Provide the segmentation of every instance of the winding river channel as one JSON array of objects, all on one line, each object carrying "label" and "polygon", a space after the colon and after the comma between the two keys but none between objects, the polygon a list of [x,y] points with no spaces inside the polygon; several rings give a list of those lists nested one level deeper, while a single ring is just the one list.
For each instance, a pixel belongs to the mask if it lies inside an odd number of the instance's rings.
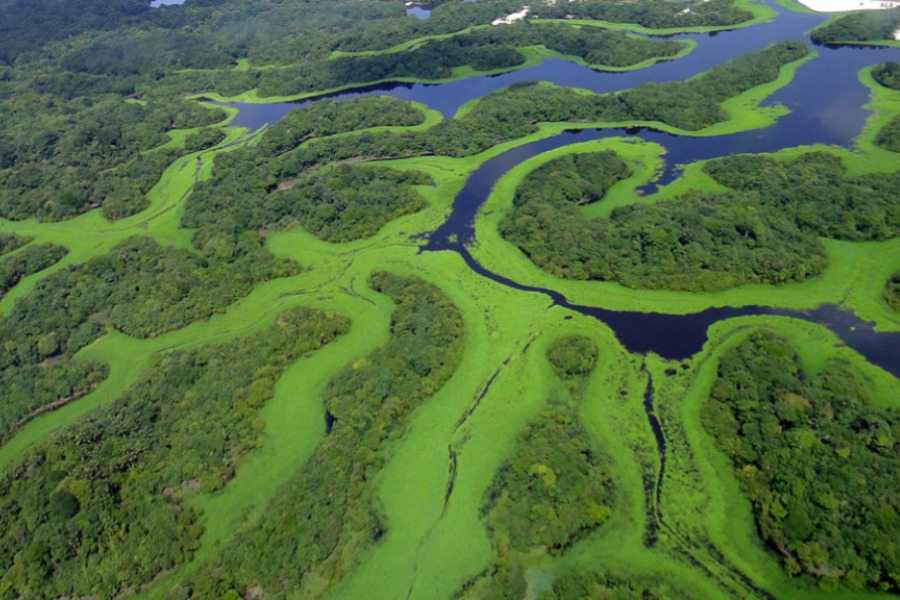
[{"label": "winding river channel", "polygon": [[[570,144],[611,137],[633,136],[665,147],[666,166],[658,179],[644,190],[650,191],[675,179],[680,164],[738,153],[772,152],[791,147],[814,144],[826,144],[850,147],[866,121],[869,90],[857,80],[857,73],[865,67],[889,61],[900,61],[900,48],[865,46],[813,47],[818,56],[800,68],[792,82],[766,100],[765,105],[782,104],[792,111],[768,128],[714,137],[679,136],[649,129],[590,129],[570,131],[511,149],[485,162],[470,177],[455,199],[450,216],[429,237],[422,251],[453,251],[459,253],[473,271],[496,282],[520,290],[545,294],[556,304],[604,321],[631,352],[653,352],[670,359],[686,358],[703,348],[709,326],[720,320],[747,315],[777,315],[800,318],[827,326],[846,344],[886,370],[900,377],[900,333],[880,333],[850,312],[831,304],[807,312],[762,306],[712,308],[695,314],[679,315],[616,311],[570,303],[564,296],[552,290],[522,285],[484,268],[469,253],[465,246],[473,240],[475,216],[499,178],[521,162],[544,152]],[[810,41],[807,32],[828,18],[824,15],[794,13],[772,5],[779,15],[770,22],[730,31],[670,36],[675,39],[694,39],[698,46],[687,56],[635,71],[620,73],[600,72],[559,59],[546,60],[540,64],[499,75],[475,77],[441,84],[390,83],[370,86],[298,102],[262,104],[231,103],[240,110],[231,125],[256,129],[274,122],[299,105],[324,99],[348,99],[366,95],[386,95],[422,103],[450,118],[465,103],[516,82],[538,80],[604,93],[627,89],[646,82],[684,80],[745,53],[759,50],[777,41],[790,39]]]}]

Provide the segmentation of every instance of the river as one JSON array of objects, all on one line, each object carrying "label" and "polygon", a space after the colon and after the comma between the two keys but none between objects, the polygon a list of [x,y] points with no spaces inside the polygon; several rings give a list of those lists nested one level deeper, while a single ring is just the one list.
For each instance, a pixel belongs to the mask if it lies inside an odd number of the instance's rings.
[{"label": "river", "polygon": [[472,241],[475,216],[499,178],[524,160],[564,145],[615,136],[635,136],[666,148],[666,169],[645,192],[672,181],[678,174],[678,165],[738,153],[772,152],[791,147],[815,144],[826,144],[850,147],[866,121],[869,90],[857,80],[857,73],[865,67],[889,61],[900,61],[899,48],[864,46],[821,47],[811,45],[807,32],[827,19],[826,15],[795,13],[772,5],[779,15],[770,22],[734,30],[701,34],[683,34],[668,37],[695,40],[698,46],[687,56],[635,71],[619,73],[597,71],[559,59],[546,60],[540,64],[498,75],[479,76],[441,84],[385,83],[322,96],[298,102],[259,104],[231,103],[240,111],[231,124],[256,129],[275,122],[297,106],[326,99],[347,99],[368,95],[385,95],[420,102],[450,119],[463,104],[516,82],[540,80],[602,93],[627,89],[646,82],[684,80],[741,55],[786,39],[805,40],[819,55],[799,69],[793,81],[766,100],[765,105],[782,104],[792,111],[768,128],[715,137],[676,136],[646,128],[628,129],[592,129],[567,132],[511,149],[485,162],[473,173],[455,199],[450,216],[429,237],[422,251],[457,251],[473,271],[496,282],[525,291],[545,294],[555,303],[598,319],[611,327],[629,352],[654,352],[669,359],[685,359],[703,348],[709,326],[720,320],[747,315],[780,315],[808,320],[828,327],[845,343],[866,357],[869,361],[900,377],[900,333],[880,333],[850,312],[829,304],[807,312],[760,306],[713,308],[695,314],[675,315],[607,310],[596,306],[575,305],[553,290],[525,286],[483,268],[469,253],[465,245]]}]

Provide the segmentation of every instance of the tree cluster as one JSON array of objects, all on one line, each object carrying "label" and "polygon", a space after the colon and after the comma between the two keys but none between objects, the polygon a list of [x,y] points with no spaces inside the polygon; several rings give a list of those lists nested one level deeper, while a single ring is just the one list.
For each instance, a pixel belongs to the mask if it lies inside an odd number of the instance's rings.
[{"label": "tree cluster", "polygon": [[767,155],[735,155],[711,161],[704,167],[705,171],[721,184],[742,192],[748,202],[758,203],[765,209],[779,212],[794,221],[801,230],[813,232],[818,236],[835,239],[858,241],[870,241],[890,239],[900,235],[900,172],[886,173],[873,173],[853,178],[846,178],[844,164],[838,156],[828,152],[810,152],[789,160],[781,160]]},{"label": "tree cluster", "polygon": [[900,153],[900,114],[887,123],[878,133],[876,137],[875,144],[887,150]]},{"label": "tree cluster", "polygon": [[884,290],[884,297],[888,304],[896,311],[900,312],[900,273],[894,273],[888,281]]},{"label": "tree cluster", "polygon": [[[900,153],[900,115],[896,116],[878,132],[875,142],[877,145],[887,150]],[[889,62],[884,64],[875,66],[872,70],[872,76],[878,83],[887,88],[894,90],[900,91],[900,63],[894,62]]]},{"label": "tree cluster", "polygon": [[873,588],[896,593],[900,587],[900,517],[900,496],[889,473],[899,472],[898,443],[900,436],[900,417],[897,410],[878,405],[870,397],[869,386],[851,366],[832,359],[819,374],[806,374],[800,369],[795,351],[786,342],[767,331],[759,331],[721,358],[716,381],[702,413],[702,424],[732,461],[738,479],[752,504],[760,535],[780,556],[789,575],[810,574],[827,590],[842,584],[852,589]]},{"label": "tree cluster", "polygon": [[0,474],[0,598],[90,597],[112,599],[133,591],[190,558],[204,529],[198,512],[189,500],[199,493],[218,491],[235,475],[235,466],[242,456],[263,443],[258,410],[272,397],[278,377],[298,358],[326,344],[349,330],[349,318],[311,309],[293,309],[281,314],[271,326],[246,338],[189,351],[166,354],[153,369],[112,404],[53,434]]},{"label": "tree cluster", "polygon": [[110,326],[131,336],[145,338],[176,329],[224,311],[227,306],[251,291],[254,286],[266,280],[295,273],[298,267],[291,262],[274,260],[260,245],[246,242],[236,248],[238,255],[227,260],[216,256],[199,256],[187,250],[162,247],[149,238],[130,238],[115,246],[109,253],[50,275],[38,282],[31,294],[18,300],[9,315],[0,320],[0,387],[6,391],[4,402],[0,404],[0,441],[4,440],[36,410],[46,410],[86,393],[105,377],[106,368],[93,363],[73,362],[72,357],[80,349],[99,338]]},{"label": "tree cluster", "polygon": [[888,62],[874,67],[873,66],[872,73],[873,78],[880,84],[890,89],[900,91],[900,63],[896,62]]},{"label": "tree cluster", "polygon": [[482,510],[495,550],[495,566],[487,574],[473,581],[462,598],[520,598],[526,596],[525,564],[523,558],[540,551],[559,555],[600,526],[611,516],[614,490],[606,458],[597,448],[578,416],[578,408],[588,376],[595,366],[598,350],[595,341],[580,335],[558,337],[550,346],[546,357],[564,385],[557,387],[545,410],[518,435],[512,456],[502,465],[486,493]]},{"label": "tree cluster", "polygon": [[319,164],[356,157],[393,158],[431,154],[456,157],[473,155],[506,141],[526,136],[536,131],[538,122],[595,122],[658,121],[681,129],[696,131],[728,119],[728,114],[719,106],[720,102],[777,78],[781,67],[806,55],[807,49],[804,44],[789,41],[775,44],[762,51],[743,56],[716,67],[686,82],[649,83],[618,93],[596,95],[578,90],[531,82],[516,84],[482,98],[463,117],[443,122],[425,131],[391,132],[365,132],[356,136],[340,137],[319,141],[282,156],[278,167],[279,177],[288,177]]},{"label": "tree cluster", "polygon": [[254,155],[261,153],[267,159],[294,149],[311,139],[331,136],[370,128],[391,126],[406,127],[418,125],[424,122],[424,114],[409,102],[387,96],[365,96],[343,101],[321,101],[294,109],[267,130],[253,151]]},{"label": "tree cluster", "polygon": [[59,245],[50,243],[38,245],[30,245],[20,252],[0,260],[0,299],[25,277],[43,270],[59,261],[68,253],[67,249]]},{"label": "tree cluster", "polygon": [[663,581],[625,580],[604,572],[572,571],[556,579],[550,589],[542,592],[536,600],[578,600],[591,599],[614,600],[673,600],[690,597],[673,587],[670,582]]},{"label": "tree cluster", "polygon": [[33,238],[29,236],[24,236],[11,232],[6,232],[4,233],[0,233],[0,256],[14,251],[33,241]]},{"label": "tree cluster", "polygon": [[522,64],[526,58],[515,48],[542,45],[551,50],[581,58],[592,64],[616,67],[627,67],[649,59],[671,57],[684,49],[680,43],[673,41],[657,41],[593,27],[576,28],[561,24],[533,24],[525,22],[508,26],[476,30],[441,39],[429,40],[406,51],[382,54],[340,56],[275,70],[266,70],[261,73],[258,86],[260,94],[267,96],[287,95],[383,80],[407,78],[437,80],[449,77],[457,67],[470,67],[477,71],[508,69]]},{"label": "tree cluster", "polygon": [[886,10],[851,12],[833,21],[828,22],[812,31],[811,37],[814,42],[822,44],[832,44],[887,40],[892,40],[894,31],[900,26],[900,7]]},{"label": "tree cluster", "polygon": [[221,110],[210,110],[194,102],[171,100],[142,103],[101,96],[97,98],[70,100],[51,111],[37,104],[12,112],[0,130],[0,217],[17,220],[31,218],[54,221],[72,217],[94,208],[102,208],[107,218],[117,219],[136,213],[147,206],[145,195],[175,158],[181,155],[181,150],[169,149],[146,152],[165,143],[168,131],[210,124],[225,118]]},{"label": "tree cluster", "polygon": [[730,0],[689,0],[682,2],[672,2],[668,0],[645,0],[641,2],[610,2],[603,0],[585,0],[578,2],[562,2],[547,3],[538,10],[539,16],[543,18],[576,18],[597,20],[618,23],[634,24],[653,29],[665,29],[736,25],[749,20],[753,17],[752,13],[736,6]]},{"label": "tree cluster", "polygon": [[580,335],[568,335],[557,338],[548,348],[547,357],[554,371],[559,378],[565,380],[587,375],[592,371],[596,363],[598,352],[596,344],[590,338]]},{"label": "tree cluster", "polygon": [[[652,205],[636,204],[614,209],[609,218],[585,219],[570,198],[579,196],[578,185],[571,191],[566,189],[575,176],[560,176],[554,161],[528,175],[517,190],[513,210],[499,225],[501,236],[520,247],[539,267],[559,277],[617,281],[629,287],[694,291],[713,291],[749,283],[777,284],[821,274],[828,261],[819,237],[857,241],[890,239],[900,234],[900,173],[875,173],[848,179],[841,159],[828,152],[812,152],[787,161],[760,155],[738,155],[710,161],[703,169],[718,182],[734,190],[727,193],[690,193]],[[614,166],[606,165],[606,173],[617,173]],[[566,167],[577,172],[577,166]]]}]

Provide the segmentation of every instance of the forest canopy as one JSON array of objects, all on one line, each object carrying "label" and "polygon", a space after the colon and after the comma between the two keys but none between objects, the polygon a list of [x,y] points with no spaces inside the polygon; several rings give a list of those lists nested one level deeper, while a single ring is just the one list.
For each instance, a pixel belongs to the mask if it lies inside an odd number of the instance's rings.
[{"label": "forest canopy", "polygon": [[290,364],[348,331],[350,322],[345,316],[306,309],[292,309],[281,314],[272,325],[247,338],[185,352],[170,353],[110,406],[96,410],[42,442],[0,476],[0,593],[34,597],[92,596],[112,599],[189,559],[204,529],[196,509],[188,501],[199,493],[220,489],[234,476],[237,460],[262,443],[259,410],[273,394],[276,381]]},{"label": "forest canopy", "polygon": [[273,278],[294,274],[297,266],[289,261],[275,259],[262,248],[248,243],[236,259],[204,258],[186,250],[163,247],[150,238],[134,237],[121,242],[108,253],[50,275],[38,282],[32,292],[18,301],[7,316],[0,319],[0,337],[4,344],[0,359],[0,386],[8,392],[0,406],[0,442],[4,440],[35,412],[59,406],[90,391],[106,377],[107,367],[95,363],[72,360],[76,352],[102,336],[111,327],[137,338],[152,337],[222,312],[231,303],[250,292],[254,285]]},{"label": "forest canopy", "polygon": [[743,489],[750,500],[761,536],[780,556],[789,575],[809,574],[819,580],[820,586],[833,590],[839,582],[856,591],[865,587],[896,592],[900,587],[898,564],[900,536],[900,495],[887,473],[897,473],[900,466],[897,435],[900,430],[899,412],[874,403],[868,383],[849,365],[832,359],[819,374],[807,374],[800,369],[795,349],[770,331],[759,331],[721,357],[717,379],[702,412],[702,423],[731,461]]},{"label": "forest canopy", "polygon": [[887,40],[892,40],[894,32],[900,25],[900,7],[886,10],[862,11],[853,12],[844,15],[813,30],[810,36],[814,42],[827,44]]}]

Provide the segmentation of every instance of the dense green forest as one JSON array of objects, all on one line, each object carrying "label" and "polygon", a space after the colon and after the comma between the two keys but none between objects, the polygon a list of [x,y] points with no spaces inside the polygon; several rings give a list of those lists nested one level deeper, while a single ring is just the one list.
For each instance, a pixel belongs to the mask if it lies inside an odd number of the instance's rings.
[{"label": "dense green forest", "polygon": [[51,436],[0,475],[0,573],[0,598],[79,597],[114,598],[152,580],[155,576],[189,559],[204,526],[189,500],[197,494],[221,489],[234,475],[237,460],[261,444],[258,411],[273,394],[276,380],[297,358],[321,347],[348,330],[350,321],[344,316],[306,309],[294,309],[281,314],[272,326],[247,338],[195,350],[168,354],[144,377],[115,402]]},{"label": "dense green forest", "polygon": [[33,241],[33,238],[27,236],[23,236],[13,233],[0,233],[0,256],[12,252]]},{"label": "dense green forest", "polygon": [[[325,167],[302,174],[296,179],[283,182],[271,191],[260,190],[258,182],[251,190],[241,189],[242,195],[223,194],[223,186],[205,186],[193,194],[184,223],[193,228],[214,228],[220,232],[230,225],[237,232],[244,228],[282,227],[298,223],[310,232],[329,242],[345,242],[372,236],[385,224],[400,216],[420,210],[426,203],[412,186],[430,184],[432,179],[423,173],[403,172],[384,167],[365,167],[350,165]],[[231,171],[229,178],[243,173]]]},{"label": "dense green forest", "polygon": [[900,429],[900,414],[873,402],[867,382],[847,365],[833,360],[820,373],[803,373],[796,354],[787,342],[768,331],[760,331],[723,356],[718,368],[718,376],[702,414],[703,425],[734,464],[735,472],[752,504],[760,534],[781,557],[788,574],[806,573],[819,579],[821,586],[832,590],[840,583],[857,590],[868,586],[896,593],[900,587],[897,558],[900,539],[900,498],[889,474],[898,472],[897,433]]},{"label": "dense green forest", "polygon": [[884,294],[885,299],[892,308],[897,311],[900,311],[900,273],[895,273],[888,281],[885,287]]},{"label": "dense green forest", "polygon": [[900,63],[894,62],[888,62],[881,65],[875,66],[872,70],[872,76],[876,81],[887,88],[900,91]]},{"label": "dense green forest", "polygon": [[17,302],[8,316],[0,320],[0,338],[4,343],[4,351],[0,356],[0,385],[8,392],[0,408],[0,440],[5,440],[14,428],[35,411],[78,397],[93,388],[105,375],[105,368],[92,363],[72,362],[72,357],[78,350],[102,336],[108,327],[142,338],[151,337],[224,311],[229,304],[250,292],[255,285],[269,279],[296,273],[297,266],[287,261],[275,259],[256,243],[245,244],[238,249],[238,256],[225,258],[215,255],[205,258],[186,250],[163,247],[150,238],[131,238],[114,247],[109,253],[51,275],[37,283],[33,292]]},{"label": "dense green forest", "polygon": [[734,155],[711,161],[704,166],[705,171],[721,184],[744,193],[746,197],[793,220],[801,230],[814,232],[818,236],[836,239],[861,241],[890,239],[900,234],[900,173],[875,173],[853,178],[846,178],[844,164],[840,158],[828,152],[809,152],[790,160],[781,160],[767,155]]},{"label": "dense green forest", "polygon": [[[377,50],[426,36],[453,34],[494,20],[522,7],[518,0],[481,0],[477,2],[437,2],[429,20],[406,17],[402,3],[373,0],[337,0],[327,3],[292,2],[288,3],[263,0],[212,3],[205,0],[195,0],[177,8],[152,9],[142,0],[92,1],[72,5],[58,0],[9,0],[0,7],[0,63],[9,66],[2,89],[53,94],[69,98],[105,92],[154,96],[178,90],[236,93],[257,87],[261,76],[271,77],[265,70],[229,71],[241,59],[254,66],[315,64],[320,77],[334,67],[325,63],[334,50],[347,52]],[[658,27],[731,26],[753,18],[749,12],[734,7],[728,0],[691,1],[684,4],[662,1],[618,5],[592,0],[567,7],[567,14],[557,15],[560,7],[544,6],[538,16],[553,17],[572,16]],[[493,64],[509,64],[516,52],[507,46],[489,61]],[[40,65],[45,76],[33,79],[25,65]],[[543,40],[552,44],[560,29],[548,28],[554,34]],[[478,64],[482,55],[468,54]],[[573,30],[566,37],[583,36]],[[629,47],[646,42],[629,41]],[[590,43],[582,49],[591,52]]]},{"label": "dense green forest", "polygon": [[578,335],[558,337],[548,348],[547,357],[551,366],[558,377],[565,380],[590,374],[596,363],[598,352],[597,344],[589,337]]},{"label": "dense green forest", "polygon": [[[780,66],[803,57],[807,50],[802,43],[784,42],[717,67],[686,83],[648,84],[617,94],[597,95],[541,84],[518,84],[479,100],[465,116],[438,124],[426,130],[398,132],[382,131],[315,139],[310,136],[340,134],[350,129],[374,127],[386,123],[378,114],[384,110],[413,122],[413,115],[396,100],[363,97],[350,103],[330,103],[294,109],[286,122],[274,126],[271,138],[252,148],[235,150],[217,158],[212,179],[200,184],[188,200],[183,225],[223,235],[262,228],[292,216],[315,233],[325,233],[326,240],[345,241],[376,232],[386,219],[417,209],[410,192],[395,187],[425,183],[416,176],[388,175],[396,185],[379,185],[364,204],[371,208],[362,213],[351,212],[355,224],[345,232],[345,218],[330,205],[349,206],[344,200],[320,204],[321,214],[314,214],[304,202],[324,196],[309,189],[325,175],[303,176],[305,172],[328,162],[422,155],[468,156],[486,150],[498,142],[532,134],[538,121],[598,121],[657,120],[688,129],[699,129],[728,118],[717,102],[777,77]],[[346,185],[362,186],[365,177],[349,176]],[[313,193],[304,197],[300,191],[282,189],[291,185]],[[408,199],[400,202],[403,208],[395,208],[397,194]],[[321,121],[333,123],[324,128]]]},{"label": "dense green forest", "polygon": [[851,240],[884,240],[900,235],[900,175],[879,173],[848,179],[841,159],[828,152],[808,153],[788,161],[760,155],[736,155],[711,161],[703,168],[718,182],[736,191],[729,193],[691,193],[652,205],[636,204],[614,209],[609,218],[586,219],[572,202],[582,196],[592,200],[598,195],[588,182],[578,181],[578,173],[589,171],[607,185],[624,176],[623,167],[609,157],[604,164],[578,168],[571,159],[551,161],[529,174],[516,191],[512,212],[500,223],[501,236],[520,247],[536,265],[557,276],[576,279],[615,280],[629,287],[654,289],[717,290],[748,283],[783,283],[820,274],[828,262],[818,237]]},{"label": "dense green forest", "polygon": [[[891,119],[878,133],[876,140],[876,144],[888,150],[895,152],[900,152],[900,114]],[[878,65],[872,69],[872,76],[878,83],[890,89],[900,91],[900,63],[894,62],[889,62],[881,65]]]},{"label": "dense green forest", "polygon": [[39,245],[30,245],[20,252],[0,260],[0,299],[24,277],[38,272],[54,264],[63,258],[68,252],[66,248],[55,244],[43,244]]},{"label": "dense green forest", "polygon": [[891,121],[880,130],[876,138],[876,144],[881,147],[887,150],[900,153],[900,117],[894,117]]},{"label": "dense green forest", "polygon": [[631,23],[654,29],[684,28],[710,26],[735,25],[753,18],[751,13],[725,0],[698,0],[675,3],[671,3],[664,0],[652,0],[635,3],[612,3],[601,0],[588,0],[576,3],[565,3],[553,2],[541,7],[539,16],[546,18],[566,18],[570,16],[577,18],[592,19],[616,23]]},{"label": "dense green forest", "polygon": [[17,220],[34,217],[44,220],[62,220],[99,207],[107,218],[116,219],[136,213],[147,206],[146,193],[159,180],[161,173],[182,153],[177,150],[148,151],[167,142],[166,131],[213,124],[226,116],[220,109],[210,110],[194,102],[179,100],[154,101],[146,103],[128,102],[109,96],[66,100],[56,111],[50,112],[39,103],[22,102],[20,110],[0,112],[8,117],[0,130],[0,217]]},{"label": "dense green forest", "polygon": [[298,147],[309,140],[376,127],[406,127],[418,125],[424,122],[424,114],[409,103],[393,97],[365,96],[344,101],[322,101],[295,109],[269,128],[252,152],[252,156],[262,159],[271,158]]},{"label": "dense green forest", "polygon": [[390,454],[390,440],[402,436],[412,412],[444,385],[461,361],[464,339],[461,313],[439,288],[418,278],[400,276],[382,271],[372,274],[369,286],[389,297],[396,305],[391,321],[391,338],[385,345],[342,369],[329,383],[324,400],[330,426],[328,435],[303,468],[277,494],[260,522],[241,534],[179,591],[185,597],[241,597],[251,588],[275,595],[305,587],[323,592],[345,575],[362,550],[382,538],[388,526],[380,517],[372,481]]},{"label": "dense green forest", "polygon": [[456,157],[477,154],[501,142],[525,136],[536,131],[538,122],[596,122],[659,121],[678,128],[694,131],[728,120],[729,116],[718,104],[759,85],[776,80],[781,67],[804,57],[809,52],[803,43],[786,41],[775,44],[764,50],[743,56],[716,67],[686,82],[649,83],[615,94],[592,94],[579,90],[532,82],[517,84],[483,97],[462,117],[442,122],[426,131],[397,133],[373,132],[318,141],[298,150],[281,156],[275,167],[280,176],[293,176],[314,165],[356,157],[390,158],[428,154]]},{"label": "dense green forest", "polygon": [[673,600],[690,597],[674,588],[670,582],[663,581],[648,583],[622,580],[604,573],[577,571],[573,571],[566,574],[555,581],[551,589],[543,592],[538,596],[538,600],[582,600],[592,598],[615,600]]},{"label": "dense green forest", "polygon": [[452,76],[454,68],[469,66],[478,72],[517,67],[525,62],[525,57],[515,48],[542,45],[551,50],[580,58],[597,66],[628,67],[650,59],[672,57],[684,48],[676,41],[657,41],[593,27],[576,28],[560,24],[530,24],[526,23],[498,28],[482,29],[444,39],[431,40],[403,52],[354,56],[342,56],[280,69],[265,70],[261,73],[258,84],[259,93],[264,96],[288,95],[374,81],[406,78],[437,80]]},{"label": "dense green forest", "polygon": [[827,44],[887,40],[892,40],[894,32],[900,25],[900,7],[887,10],[865,11],[852,12],[839,17],[812,31],[811,37],[814,42]]},{"label": "dense green forest", "polygon": [[[465,255],[417,250],[471,174],[496,154],[570,127],[646,125],[684,134],[748,129],[781,112],[725,102],[778,79],[810,54],[804,29],[769,47],[731,60],[701,52],[733,33],[664,37],[691,28],[729,29],[781,11],[744,0],[538,0],[521,23],[494,27],[492,21],[524,8],[523,0],[433,0],[426,20],[409,15],[404,0],[197,0],[153,9],[148,0],[0,0],[0,599],[200,598],[532,598],[550,600],[817,596],[814,588],[898,592],[897,410],[893,399],[874,394],[897,383],[887,373],[834,360],[819,370],[798,367],[834,340],[816,324],[758,316],[804,339],[804,360],[774,334],[758,333],[730,352],[731,335],[747,336],[747,320],[717,321],[704,348],[686,349],[677,361],[627,350],[619,329],[570,310],[561,298],[653,323],[633,311],[669,313],[754,304],[803,309],[834,301],[888,331],[900,306],[895,240],[900,231],[900,176],[864,136],[857,150],[733,156],[687,167],[674,189],[606,212],[585,207],[640,180],[652,177],[656,146],[608,139],[591,146],[621,150],[563,153],[527,174],[494,221],[509,244],[484,235]],[[317,97],[328,90],[396,79],[432,81],[514,69],[550,54],[600,69],[627,70],[679,57],[692,78],[601,93],[526,81],[480,97],[449,119],[407,100],[373,95],[340,102]],[[837,16],[812,35],[820,43],[887,39],[900,22],[895,10]],[[221,98],[241,95],[240,102],[308,93],[286,117],[254,133],[229,126]],[[730,461],[750,505],[709,507],[740,492],[729,469],[709,477],[708,461]],[[878,84],[900,90],[900,63],[888,62],[871,69]],[[810,285],[704,294],[749,283],[800,281],[825,273]],[[900,153],[900,116],[877,133],[876,145]],[[549,279],[528,261],[561,278],[617,281],[632,289]],[[834,275],[876,266],[878,277],[836,282]],[[477,263],[499,275],[496,282],[477,275]],[[553,302],[533,291],[547,280]],[[681,424],[681,408],[703,416]],[[632,76],[584,74],[624,82]]]},{"label": "dense green forest", "polygon": [[[617,23],[635,24],[650,28],[686,28],[702,26],[731,26],[750,20],[753,15],[747,11],[736,7],[727,0],[689,0],[679,4],[659,0],[637,3],[611,4],[602,0],[584,0],[577,3],[545,3],[540,6],[534,6],[529,18],[559,19],[566,18],[594,19]],[[344,35],[338,43],[338,49],[345,51],[385,49],[407,40],[428,35],[444,34],[459,31],[479,23],[486,23],[522,8],[522,3],[515,0],[499,2],[479,0],[475,2],[441,2],[432,12],[427,20],[410,23],[397,21],[385,22],[384,27],[362,31],[359,35]]]}]

